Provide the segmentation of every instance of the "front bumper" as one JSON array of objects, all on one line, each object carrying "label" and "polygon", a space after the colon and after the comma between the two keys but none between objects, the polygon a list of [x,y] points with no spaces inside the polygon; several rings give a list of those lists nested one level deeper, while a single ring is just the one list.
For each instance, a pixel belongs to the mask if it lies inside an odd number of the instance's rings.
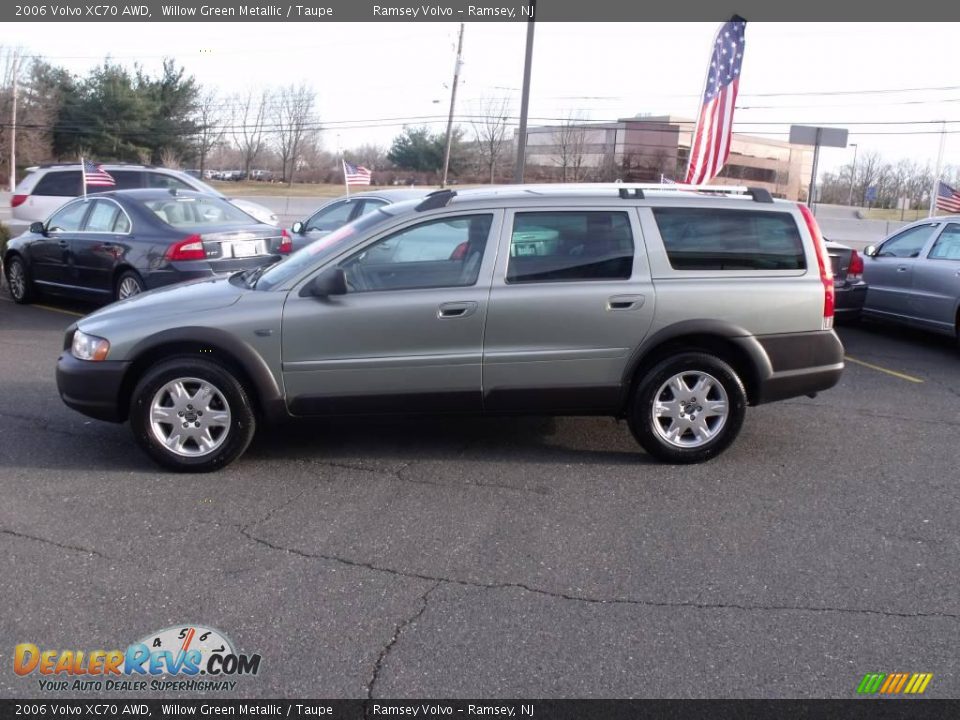
[{"label": "front bumper", "polygon": [[80,360],[72,356],[69,351],[64,351],[57,360],[56,379],[59,393],[65,404],[76,411],[93,418],[113,422],[123,422],[126,418],[127,412],[121,401],[121,391],[124,378],[131,363],[124,361],[108,361],[94,362]]}]

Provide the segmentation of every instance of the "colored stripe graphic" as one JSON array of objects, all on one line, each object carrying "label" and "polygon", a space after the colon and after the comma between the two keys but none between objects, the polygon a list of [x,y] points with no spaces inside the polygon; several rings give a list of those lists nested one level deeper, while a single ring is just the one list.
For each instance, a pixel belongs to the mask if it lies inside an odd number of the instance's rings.
[{"label": "colored stripe graphic", "polygon": [[889,695],[902,694],[923,694],[933,677],[933,673],[867,673],[863,677],[856,690],[857,694],[884,694]]}]

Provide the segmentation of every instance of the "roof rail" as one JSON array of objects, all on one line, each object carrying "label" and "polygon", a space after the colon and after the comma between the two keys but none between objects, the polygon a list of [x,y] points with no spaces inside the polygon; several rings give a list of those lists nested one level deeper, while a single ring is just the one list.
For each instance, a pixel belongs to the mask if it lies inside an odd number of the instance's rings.
[{"label": "roof rail", "polygon": [[643,199],[645,190],[669,192],[692,192],[712,194],[743,195],[751,197],[755,202],[764,203],[774,203],[773,198],[769,191],[764,188],[755,187],[724,185],[692,185],[675,183],[663,184],[639,183],[619,183],[614,186],[618,189],[620,199]]},{"label": "roof rail", "polygon": [[427,194],[424,200],[416,206],[415,210],[418,212],[444,207],[458,194],[455,190],[447,189],[440,189]]}]

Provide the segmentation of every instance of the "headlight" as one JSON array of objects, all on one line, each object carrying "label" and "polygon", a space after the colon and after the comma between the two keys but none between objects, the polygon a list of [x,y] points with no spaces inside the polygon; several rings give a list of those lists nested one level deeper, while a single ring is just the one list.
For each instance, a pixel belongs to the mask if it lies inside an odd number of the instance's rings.
[{"label": "headlight", "polygon": [[86,334],[78,329],[74,334],[71,352],[73,356],[81,360],[96,361],[101,361],[105,360],[110,348],[110,344],[108,340],[95,336]]}]

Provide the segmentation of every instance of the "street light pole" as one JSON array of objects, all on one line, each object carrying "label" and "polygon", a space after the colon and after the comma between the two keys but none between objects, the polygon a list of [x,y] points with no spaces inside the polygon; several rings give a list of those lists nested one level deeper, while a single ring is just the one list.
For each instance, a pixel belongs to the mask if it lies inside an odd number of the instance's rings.
[{"label": "street light pole", "polygon": [[527,28],[524,71],[521,101],[520,122],[517,139],[517,154],[514,172],[514,182],[521,185],[524,181],[527,133],[527,126],[532,63],[533,44],[535,25],[534,16],[536,5],[536,0],[529,0],[529,18]]},{"label": "street light pole", "polygon": [[444,163],[441,187],[446,187],[447,183],[452,141],[452,134],[456,95],[459,78],[464,30],[464,23],[460,23],[460,28],[456,60],[451,95],[451,99],[446,138]]},{"label": "street light pole", "polygon": [[848,199],[848,206],[852,206],[853,202],[853,196],[855,179],[856,163],[858,146],[855,142],[850,144],[854,149],[854,154],[851,173],[850,189]]},{"label": "street light pole", "polygon": [[10,143],[10,192],[13,193],[16,186],[16,143],[17,121],[18,82],[19,66],[19,56],[14,55],[13,64],[13,76],[11,122]]}]

